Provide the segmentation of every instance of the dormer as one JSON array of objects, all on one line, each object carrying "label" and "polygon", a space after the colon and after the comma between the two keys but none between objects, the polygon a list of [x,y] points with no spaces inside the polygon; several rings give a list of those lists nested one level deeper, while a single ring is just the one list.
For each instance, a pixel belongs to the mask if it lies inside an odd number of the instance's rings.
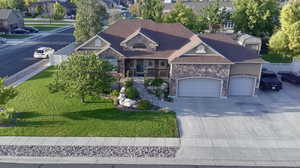
[{"label": "dormer", "polygon": [[139,29],[129,36],[124,40],[122,41],[120,45],[122,46],[124,50],[137,51],[156,51],[158,46],[159,46],[157,42],[152,39],[148,36],[146,34],[144,29],[141,28]]},{"label": "dormer", "polygon": [[259,54],[261,49],[262,42],[260,38],[252,36],[247,34],[243,34],[238,37],[238,43],[242,46],[246,48],[248,48],[254,50]]}]

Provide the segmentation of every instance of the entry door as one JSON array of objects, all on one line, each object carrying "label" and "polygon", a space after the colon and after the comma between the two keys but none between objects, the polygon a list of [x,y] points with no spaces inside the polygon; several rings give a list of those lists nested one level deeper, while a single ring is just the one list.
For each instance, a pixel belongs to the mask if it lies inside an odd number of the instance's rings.
[{"label": "entry door", "polygon": [[144,71],[144,60],[137,60],[136,64],[137,62],[136,67],[136,71],[139,73],[143,73]]}]

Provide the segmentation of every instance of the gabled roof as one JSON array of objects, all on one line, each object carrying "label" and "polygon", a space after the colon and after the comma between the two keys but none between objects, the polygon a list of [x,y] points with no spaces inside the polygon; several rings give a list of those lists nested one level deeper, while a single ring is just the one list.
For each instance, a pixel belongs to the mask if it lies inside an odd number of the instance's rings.
[{"label": "gabled roof", "polygon": [[148,32],[147,29],[143,28],[138,28],[138,30],[133,33],[124,40],[121,42],[121,45],[125,43],[138,35],[142,35],[143,36],[147,39],[149,40],[157,46],[159,45],[157,42],[150,38],[151,37],[151,33],[150,32],[148,36],[147,37]]},{"label": "gabled roof", "polygon": [[[110,47],[121,55],[128,58],[159,59],[167,59],[171,62],[176,62],[180,61],[184,62],[211,63],[224,63],[228,64],[235,63],[262,63],[264,62],[260,57],[257,52],[246,48],[238,44],[237,40],[234,39],[232,34],[210,34],[198,35],[192,32],[180,24],[156,23],[150,20],[120,20],[103,31],[98,34],[97,36],[107,41]],[[122,47],[121,43],[129,40],[138,34],[141,34],[150,40],[160,45],[154,50],[156,51],[128,50]],[[190,57],[185,56],[186,53],[199,45],[199,44],[203,44],[216,54],[212,55],[194,54],[189,56]],[[84,45],[83,43],[79,48]]]},{"label": "gabled roof", "polygon": [[238,44],[238,43],[235,39],[234,41],[232,34],[217,33],[215,34],[207,34],[201,35],[199,36],[201,40],[210,46],[228,59],[233,62],[238,63],[262,63],[264,62],[256,51],[246,48]]},{"label": "gabled roof", "polygon": [[[104,39],[111,43],[111,47],[113,48],[127,57],[152,58],[168,59],[174,52],[179,50],[186,44],[190,43],[190,38],[195,35],[195,34],[180,24],[156,23],[150,20],[121,20],[113,24],[109,28],[98,34],[100,36]],[[156,51],[135,51],[123,50],[120,44],[131,35],[140,29],[142,33],[155,42],[160,45],[159,46]]]}]

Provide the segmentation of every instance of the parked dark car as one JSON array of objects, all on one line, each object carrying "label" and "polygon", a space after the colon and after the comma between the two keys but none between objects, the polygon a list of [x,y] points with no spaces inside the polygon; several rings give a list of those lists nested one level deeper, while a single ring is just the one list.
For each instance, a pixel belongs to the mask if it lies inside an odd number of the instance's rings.
[{"label": "parked dark car", "polygon": [[14,34],[29,34],[30,32],[26,30],[19,28],[14,30],[11,32]]},{"label": "parked dark car", "polygon": [[260,89],[263,90],[271,90],[278,91],[282,89],[282,84],[275,73],[271,71],[263,71],[262,73],[260,85]]},{"label": "parked dark car", "polygon": [[33,27],[29,26],[25,27],[23,27],[23,29],[29,31],[31,33],[38,33],[39,31],[39,30]]},{"label": "parked dark car", "polygon": [[287,72],[280,72],[277,74],[281,75],[281,80],[284,81],[289,82],[295,84],[300,84],[300,75],[293,72],[285,71]]}]

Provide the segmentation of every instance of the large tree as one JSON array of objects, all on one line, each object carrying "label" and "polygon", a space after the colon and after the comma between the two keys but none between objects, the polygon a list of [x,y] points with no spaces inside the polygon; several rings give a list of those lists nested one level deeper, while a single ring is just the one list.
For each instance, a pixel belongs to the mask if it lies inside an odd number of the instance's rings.
[{"label": "large tree", "polygon": [[140,0],[138,6],[140,11],[139,12],[142,18],[145,19],[150,19],[154,21],[160,22],[162,18],[163,6],[161,0]]},{"label": "large tree", "polygon": [[227,21],[228,21],[230,17],[230,13],[226,11],[226,9],[225,8],[221,8],[219,0],[216,1],[211,3],[207,6],[208,7],[203,8],[201,13],[200,16],[201,22],[205,23],[211,32],[217,31],[214,28],[215,25],[222,25]]},{"label": "large tree", "polygon": [[296,56],[300,54],[300,3],[298,2],[290,2],[282,8],[280,15],[280,21],[281,27],[271,38],[269,42],[269,44],[271,51],[285,56],[290,57]]},{"label": "large tree", "polygon": [[80,53],[76,53],[69,57],[69,59],[63,62],[58,66],[58,70],[55,76],[55,80],[49,85],[49,88],[52,93],[59,91],[64,91],[68,96],[73,97],[75,96],[80,97],[82,103],[84,103],[86,96],[95,96],[101,93],[107,93],[111,91],[111,86],[114,79],[112,75],[109,72],[113,70],[113,66],[108,62],[100,58],[94,54],[84,53],[78,52]]},{"label": "large tree", "polygon": [[198,32],[199,30],[199,24],[198,26],[199,21],[197,17],[194,13],[192,9],[185,5],[181,2],[177,2],[175,5],[174,9],[172,11],[165,15],[164,20],[164,22],[171,23],[180,23],[184,25],[186,27],[195,32]]},{"label": "large tree", "polygon": [[235,24],[235,31],[240,31],[251,34],[257,36],[264,37],[268,37],[272,35],[276,25],[277,25],[278,21],[278,12],[279,14],[278,5],[276,1],[277,0],[235,0],[234,3],[235,12],[233,14],[232,18]]},{"label": "large tree", "polygon": [[76,20],[74,36],[75,36],[77,42],[81,43],[84,42],[90,38],[98,33],[102,28],[101,21],[106,15],[106,9],[96,0],[77,0],[76,4],[77,8]]}]

